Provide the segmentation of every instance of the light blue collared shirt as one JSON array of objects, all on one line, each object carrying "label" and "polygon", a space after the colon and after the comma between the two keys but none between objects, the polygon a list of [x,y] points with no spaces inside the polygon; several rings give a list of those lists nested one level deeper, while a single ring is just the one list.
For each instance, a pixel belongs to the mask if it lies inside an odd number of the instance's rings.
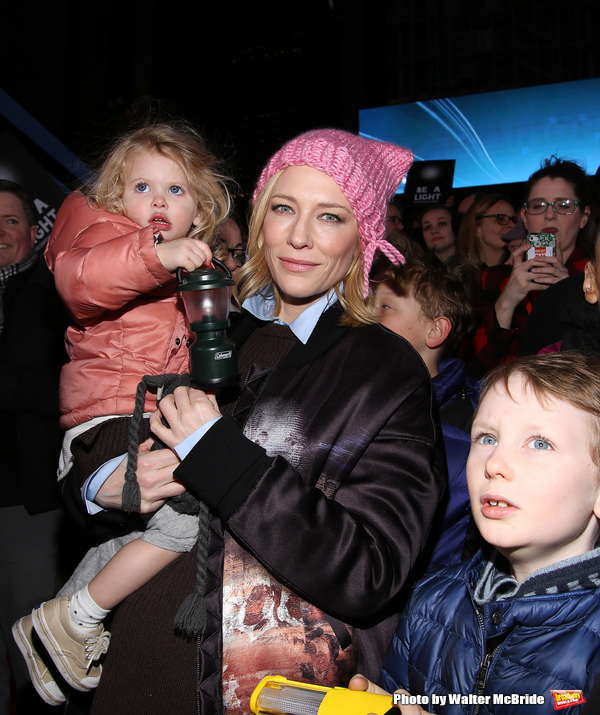
[{"label": "light blue collared shirt", "polygon": [[[307,308],[289,324],[277,317],[273,317],[275,306],[275,301],[273,289],[269,286],[264,292],[253,296],[244,301],[243,308],[260,320],[289,326],[294,335],[304,344],[306,344],[321,316],[327,308],[336,302],[337,298],[336,292],[332,289]],[[93,473],[83,485],[81,491],[88,513],[94,514],[104,509],[93,502],[102,485],[118,465],[124,460],[127,455],[123,454],[108,461]],[[175,451],[182,461],[206,433],[221,417],[217,417],[201,427],[176,446]]]},{"label": "light blue collared shirt", "polygon": [[321,316],[329,306],[336,302],[337,298],[336,292],[332,289],[307,308],[289,324],[277,317],[272,317],[275,309],[275,298],[271,285],[264,291],[245,300],[243,306],[246,310],[260,320],[273,322],[282,325],[288,325],[294,334],[302,343],[306,344]]}]

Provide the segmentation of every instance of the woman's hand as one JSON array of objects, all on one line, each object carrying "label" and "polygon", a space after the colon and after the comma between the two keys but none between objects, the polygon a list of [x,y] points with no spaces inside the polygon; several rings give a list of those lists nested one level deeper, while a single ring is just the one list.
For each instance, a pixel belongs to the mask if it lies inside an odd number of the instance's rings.
[{"label": "woman's hand", "polygon": [[535,284],[544,284],[551,285],[567,278],[569,275],[568,271],[564,264],[563,254],[560,239],[556,241],[556,255],[552,257],[548,256],[541,256],[538,260],[544,262],[545,266],[542,268],[533,268],[531,272],[536,275]]},{"label": "woman's hand", "polygon": [[[347,686],[351,690],[364,691],[370,693],[388,695],[390,694],[360,674],[354,675]],[[399,709],[403,715],[434,715],[424,710],[418,705],[404,705],[396,704],[395,707]],[[393,694],[403,694],[408,696],[409,694],[406,690],[400,689]]]},{"label": "woman's hand", "polygon": [[[173,473],[179,462],[178,457],[169,449],[149,451],[154,441],[150,438],[140,445],[138,453],[137,480],[140,488],[141,498],[140,513],[150,513],[156,511],[168,498],[184,493],[185,487],[180,483],[173,480]],[[122,509],[122,491],[125,479],[127,459],[125,459],[106,480],[98,492],[94,501],[103,508]]]},{"label": "woman's hand", "polygon": [[[202,426],[221,415],[214,395],[205,393],[201,390],[185,387],[177,387],[172,394],[162,398],[158,409],[150,418],[150,426],[153,433],[164,443],[169,447],[173,449]],[[161,420],[163,416],[167,422],[168,427],[162,424]]]},{"label": "woman's hand", "polygon": [[191,238],[182,238],[169,241],[165,241],[156,245],[156,250],[159,260],[167,271],[171,272],[175,272],[178,268],[182,268],[188,271],[192,271],[200,267],[205,264],[210,264],[212,257],[212,253],[210,248],[205,242]]},{"label": "woman's hand", "polygon": [[549,286],[567,277],[569,273],[562,262],[562,252],[558,242],[557,247],[557,256],[551,257],[544,256],[529,260],[525,260],[525,255],[530,246],[527,242],[511,250],[513,270],[506,285],[495,305],[496,317],[500,326],[506,329],[511,328],[514,311],[518,304],[522,302],[530,291],[539,290],[544,290]]}]

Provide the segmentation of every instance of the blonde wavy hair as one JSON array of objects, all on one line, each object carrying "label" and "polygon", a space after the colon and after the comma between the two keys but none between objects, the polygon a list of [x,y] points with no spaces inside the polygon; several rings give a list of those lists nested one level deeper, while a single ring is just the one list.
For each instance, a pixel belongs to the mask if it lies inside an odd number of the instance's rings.
[{"label": "blonde wavy hair", "polygon": [[[281,306],[281,296],[279,290],[272,277],[265,258],[263,224],[268,211],[272,195],[283,169],[272,176],[256,199],[249,224],[249,236],[247,250],[248,259],[236,274],[236,299],[241,304],[246,299],[263,291],[268,285],[272,284],[276,301],[275,316],[279,313]],[[341,320],[342,324],[356,327],[378,322],[373,312],[373,297],[371,292],[366,300],[363,296],[364,282],[359,238],[351,264],[344,279],[333,286],[339,301],[344,310],[344,314]],[[341,282],[345,285],[343,295],[341,291]]]},{"label": "blonde wavy hair", "polygon": [[216,159],[209,152],[202,137],[186,122],[175,122],[149,124],[119,137],[109,150],[95,180],[82,189],[89,199],[100,208],[121,215],[126,215],[123,199],[126,165],[133,155],[142,152],[154,151],[180,165],[196,201],[201,220],[198,226],[193,226],[188,236],[211,242],[216,228],[226,217],[231,204],[227,178],[216,171]]}]

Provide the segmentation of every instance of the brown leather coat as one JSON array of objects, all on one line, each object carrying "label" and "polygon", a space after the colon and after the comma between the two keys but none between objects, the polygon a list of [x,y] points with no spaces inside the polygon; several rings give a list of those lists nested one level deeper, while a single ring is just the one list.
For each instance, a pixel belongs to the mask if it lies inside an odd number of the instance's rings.
[{"label": "brown leather coat", "polygon": [[[191,492],[206,501],[213,512],[208,551],[208,627],[197,645],[173,637],[173,614],[185,593],[174,595],[180,582],[187,589],[193,581],[194,555],[184,556],[120,606],[113,625],[113,638],[92,712],[109,714],[119,707],[132,713],[166,714],[175,702],[179,713],[222,714],[222,610],[230,608],[224,588],[222,532],[223,527],[249,557],[256,560],[284,590],[350,626],[358,655],[366,647],[372,671],[377,673],[386,643],[378,642],[375,648],[363,645],[374,627],[398,608],[398,598],[425,543],[446,482],[445,456],[430,378],[422,360],[406,341],[380,326],[349,328],[339,326],[340,306],[333,306],[323,315],[306,345],[298,343],[274,370],[254,365],[232,415],[217,422],[175,471]],[[278,664],[257,641],[250,650],[258,671],[278,672]],[[253,327],[248,317],[238,328],[238,336]],[[306,621],[306,639],[327,637],[314,632]],[[248,614],[253,604],[245,603]]]}]

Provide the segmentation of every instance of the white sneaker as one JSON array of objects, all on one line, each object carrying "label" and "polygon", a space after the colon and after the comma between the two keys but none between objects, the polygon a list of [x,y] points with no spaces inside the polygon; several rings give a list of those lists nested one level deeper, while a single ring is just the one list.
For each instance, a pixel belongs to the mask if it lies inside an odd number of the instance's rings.
[{"label": "white sneaker", "polygon": [[52,660],[69,685],[78,691],[85,692],[97,687],[103,667],[95,662],[107,651],[110,640],[110,633],[104,630],[103,624],[87,634],[82,634],[72,626],[69,611],[69,603],[72,593],[60,598],[53,599],[42,604],[32,612],[33,626]]},{"label": "white sneaker", "polygon": [[[13,637],[25,660],[33,686],[40,697],[48,704],[54,706],[62,704],[66,701],[66,697],[55,680],[48,666],[35,645],[39,640],[33,628],[31,615],[27,615],[15,623],[12,628]],[[49,656],[45,653],[47,660],[51,662]]]}]

